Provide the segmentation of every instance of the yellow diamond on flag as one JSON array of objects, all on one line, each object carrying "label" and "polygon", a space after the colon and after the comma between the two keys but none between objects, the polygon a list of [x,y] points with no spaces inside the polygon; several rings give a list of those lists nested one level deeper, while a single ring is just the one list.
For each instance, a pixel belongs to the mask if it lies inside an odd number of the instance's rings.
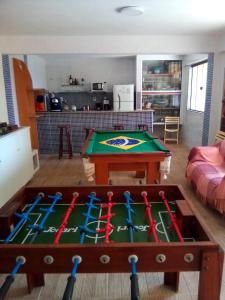
[{"label": "yellow diamond on flag", "polygon": [[114,147],[125,150],[128,150],[134,147],[138,146],[142,144],[147,141],[134,138],[132,138],[124,136],[117,136],[119,137],[112,138],[99,142],[100,143],[109,146]]}]

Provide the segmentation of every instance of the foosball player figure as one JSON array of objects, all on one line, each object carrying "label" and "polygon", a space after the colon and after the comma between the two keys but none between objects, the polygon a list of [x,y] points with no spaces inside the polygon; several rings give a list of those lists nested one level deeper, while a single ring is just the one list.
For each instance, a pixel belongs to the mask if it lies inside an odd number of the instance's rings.
[{"label": "foosball player figure", "polygon": [[107,211],[105,215],[99,217],[98,220],[106,220],[106,224],[104,228],[100,228],[96,229],[96,232],[97,234],[103,232],[105,233],[104,243],[108,244],[109,243],[113,241],[109,239],[110,232],[114,229],[114,225],[113,227],[110,222],[111,220],[115,215],[116,214],[111,212],[112,208],[112,207],[116,204],[112,202],[112,198],[113,194],[110,190],[107,194],[108,198],[108,203],[104,204],[101,204],[101,208],[107,208]]},{"label": "foosball player figure", "polygon": [[127,225],[129,232],[129,240],[132,244],[134,241],[134,231],[138,231],[138,228],[133,224],[132,215],[134,212],[133,208],[131,206],[133,202],[132,197],[131,199],[130,193],[131,192],[127,191],[123,194],[126,200],[125,206],[127,209],[127,220],[126,218]]}]

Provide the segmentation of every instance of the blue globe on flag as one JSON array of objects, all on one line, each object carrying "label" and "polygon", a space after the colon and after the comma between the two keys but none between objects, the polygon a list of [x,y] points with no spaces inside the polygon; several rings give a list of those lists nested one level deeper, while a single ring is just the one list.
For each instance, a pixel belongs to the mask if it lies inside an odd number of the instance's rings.
[{"label": "blue globe on flag", "polygon": [[130,149],[136,146],[140,145],[145,142],[145,141],[137,139],[124,136],[119,136],[117,137],[108,139],[108,140],[101,141],[100,143],[106,145],[114,147],[121,149],[126,150]]}]

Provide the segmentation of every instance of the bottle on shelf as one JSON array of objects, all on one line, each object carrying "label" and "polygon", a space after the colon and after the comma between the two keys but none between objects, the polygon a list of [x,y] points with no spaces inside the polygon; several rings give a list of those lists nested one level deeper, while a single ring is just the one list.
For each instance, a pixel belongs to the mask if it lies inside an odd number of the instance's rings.
[{"label": "bottle on shelf", "polygon": [[75,78],[74,81],[74,85],[79,85],[79,83],[78,79]]},{"label": "bottle on shelf", "polygon": [[105,82],[104,81],[103,86],[102,88],[104,92],[107,92],[107,82]]},{"label": "bottle on shelf", "polygon": [[69,77],[69,85],[72,85],[73,83],[73,79],[71,75]]}]

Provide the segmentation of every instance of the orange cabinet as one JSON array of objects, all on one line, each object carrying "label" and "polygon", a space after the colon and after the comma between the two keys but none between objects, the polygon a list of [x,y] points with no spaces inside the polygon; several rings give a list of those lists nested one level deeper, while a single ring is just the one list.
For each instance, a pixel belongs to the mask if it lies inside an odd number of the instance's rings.
[{"label": "orange cabinet", "polygon": [[18,109],[18,111],[20,126],[30,126],[31,143],[34,150],[39,148],[38,140],[38,136],[36,120],[36,116],[34,100],[34,93],[32,84],[32,80],[28,69],[26,64],[22,61],[14,58],[13,61],[13,65],[15,81],[16,94]]}]

